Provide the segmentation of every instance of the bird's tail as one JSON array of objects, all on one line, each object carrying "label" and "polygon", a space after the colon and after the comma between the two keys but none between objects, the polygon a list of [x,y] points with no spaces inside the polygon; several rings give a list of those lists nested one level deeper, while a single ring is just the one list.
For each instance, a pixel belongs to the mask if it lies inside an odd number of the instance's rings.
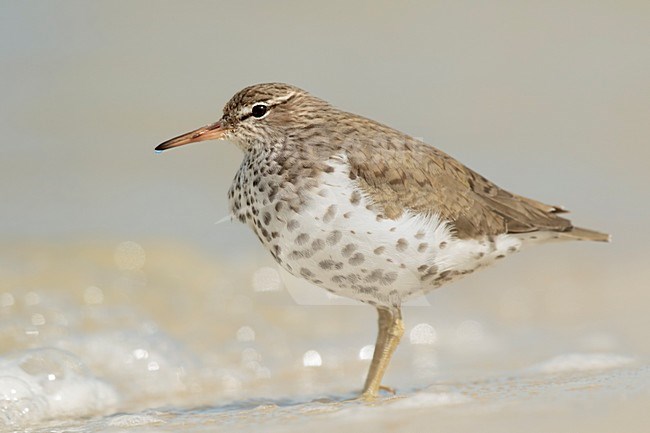
[{"label": "bird's tail", "polygon": [[577,227],[573,227],[571,230],[561,233],[562,237],[577,240],[586,240],[604,242],[610,242],[612,237],[608,234],[595,231],[587,229]]}]

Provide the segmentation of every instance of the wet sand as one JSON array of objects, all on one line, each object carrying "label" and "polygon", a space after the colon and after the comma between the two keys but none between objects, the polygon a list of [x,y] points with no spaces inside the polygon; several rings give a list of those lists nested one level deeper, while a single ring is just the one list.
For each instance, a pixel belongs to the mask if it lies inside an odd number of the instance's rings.
[{"label": "wet sand", "polygon": [[[253,256],[247,262],[227,260],[184,245],[155,241],[106,241],[57,244],[7,244],[0,252],[0,421],[8,431],[192,431],[257,431],[261,423],[269,431],[449,431],[647,431],[645,407],[650,403],[650,368],[646,335],[648,297],[639,274],[614,273],[610,280],[592,281],[587,271],[597,264],[598,256],[582,246],[569,247],[569,254],[582,254],[585,260],[564,268],[555,245],[540,253],[526,252],[509,262],[443,289],[405,307],[406,334],[384,382],[398,390],[371,405],[353,401],[367,369],[375,333],[375,314],[370,307],[340,304],[284,278],[265,255]],[[556,265],[556,273],[546,276],[538,271],[539,261]],[[626,291],[613,292],[610,287],[626,287]]]}]

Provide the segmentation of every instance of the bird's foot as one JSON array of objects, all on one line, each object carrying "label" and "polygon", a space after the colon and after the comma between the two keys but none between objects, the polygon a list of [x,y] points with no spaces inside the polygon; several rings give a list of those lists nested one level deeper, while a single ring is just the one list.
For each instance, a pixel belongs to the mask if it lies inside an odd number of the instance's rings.
[{"label": "bird's foot", "polygon": [[382,385],[380,385],[378,391],[369,390],[364,391],[362,394],[355,398],[349,401],[373,402],[377,401],[379,398],[379,391],[384,391],[394,396],[396,395],[396,391],[394,388]]}]

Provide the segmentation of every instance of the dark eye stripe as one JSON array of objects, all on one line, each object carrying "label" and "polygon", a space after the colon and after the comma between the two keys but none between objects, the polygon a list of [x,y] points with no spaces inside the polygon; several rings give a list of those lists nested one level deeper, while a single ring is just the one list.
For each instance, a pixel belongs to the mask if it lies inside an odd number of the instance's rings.
[{"label": "dark eye stripe", "polygon": [[238,119],[241,121],[248,119],[250,117],[252,117],[252,113],[246,113],[248,114],[244,114]]}]

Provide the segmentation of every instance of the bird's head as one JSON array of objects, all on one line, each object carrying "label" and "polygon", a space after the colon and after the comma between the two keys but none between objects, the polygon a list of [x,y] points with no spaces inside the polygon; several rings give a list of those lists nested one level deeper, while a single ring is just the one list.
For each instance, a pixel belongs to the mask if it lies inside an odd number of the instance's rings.
[{"label": "bird's head", "polygon": [[235,94],[224,107],[222,117],[215,122],[166,141],[154,149],[159,152],[187,144],[209,140],[229,140],[235,142],[242,150],[247,151],[256,146],[264,146],[279,143],[307,125],[317,123],[318,114],[330,107],[326,102],[294,86],[280,83],[265,83],[247,87]]}]

